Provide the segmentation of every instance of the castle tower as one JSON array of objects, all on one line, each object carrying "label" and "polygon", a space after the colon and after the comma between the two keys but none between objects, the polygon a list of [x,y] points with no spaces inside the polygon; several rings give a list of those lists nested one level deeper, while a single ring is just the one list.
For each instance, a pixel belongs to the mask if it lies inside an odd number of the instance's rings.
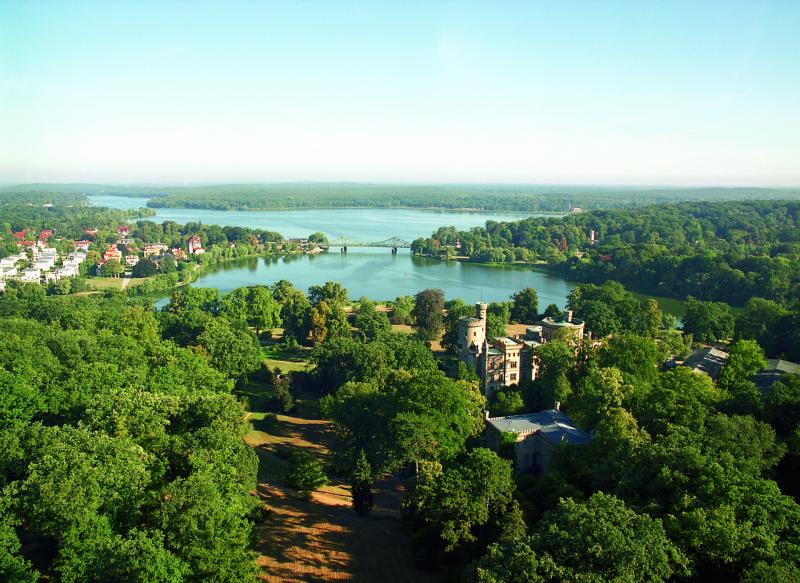
[{"label": "castle tower", "polygon": [[476,316],[482,323],[483,337],[486,337],[487,326],[487,322],[488,304],[479,301],[476,305]]},{"label": "castle tower", "polygon": [[484,346],[486,338],[486,318],[488,307],[485,303],[477,303],[474,317],[470,316],[462,317],[458,323],[458,345],[460,358],[465,362],[477,367],[480,360],[480,356],[484,350]]}]

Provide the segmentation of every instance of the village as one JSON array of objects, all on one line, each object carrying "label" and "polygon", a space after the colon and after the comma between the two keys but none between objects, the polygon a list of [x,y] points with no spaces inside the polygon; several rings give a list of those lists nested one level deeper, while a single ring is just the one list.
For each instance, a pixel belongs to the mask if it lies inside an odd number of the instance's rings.
[{"label": "village", "polygon": [[[53,229],[44,229],[32,238],[30,228],[11,233],[17,244],[18,252],[0,259],[0,291],[5,290],[7,281],[46,284],[57,282],[64,279],[90,275],[108,275],[118,277],[133,269],[141,260],[148,259],[158,266],[163,261],[179,262],[187,260],[189,256],[201,255],[205,253],[200,237],[194,234],[187,240],[186,249],[179,247],[170,247],[161,243],[147,243],[139,247],[129,236],[130,227],[121,224],[117,229],[117,242],[103,245],[96,241],[97,229],[84,229],[85,239],[71,241],[55,239]],[[91,263],[93,272],[81,268],[89,259],[90,250],[94,250],[99,257]],[[50,246],[53,241],[57,242],[57,246]]]}]

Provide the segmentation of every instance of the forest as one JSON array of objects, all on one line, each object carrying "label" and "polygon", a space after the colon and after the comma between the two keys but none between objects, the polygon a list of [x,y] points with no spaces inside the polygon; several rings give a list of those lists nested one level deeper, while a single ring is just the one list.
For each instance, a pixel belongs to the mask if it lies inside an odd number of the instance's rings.
[{"label": "forest", "polygon": [[[248,430],[245,414],[254,381],[266,386],[275,412],[291,411],[300,395],[313,395],[335,438],[326,464],[309,452],[291,455],[285,480],[305,496],[337,475],[350,482],[353,511],[367,519],[388,475],[407,483],[403,510],[417,567],[438,572],[445,581],[796,581],[800,556],[800,377],[786,376],[762,393],[750,379],[767,361],[759,341],[763,311],[755,303],[718,331],[719,308],[696,299],[682,333],[653,300],[641,302],[617,283],[579,285],[566,300],[569,308],[589,322],[596,342],[556,339],[537,347],[539,378],[498,391],[487,404],[474,373],[451,357],[432,353],[428,339],[449,335],[463,302],[445,299],[441,290],[423,290],[413,298],[398,298],[383,311],[365,297],[353,303],[342,286],[331,281],[304,292],[281,280],[273,285],[241,288],[224,295],[213,289],[180,287],[160,312],[144,299],[113,292],[88,296],[46,296],[40,285],[15,286],[0,296],[0,369],[4,395],[0,409],[0,487],[0,579],[35,582],[41,574],[58,581],[251,581],[256,576],[252,528],[264,519],[264,502],[254,495],[259,462],[242,438]],[[594,437],[587,446],[561,446],[545,474],[515,474],[508,450],[487,450],[481,438],[486,408],[496,415],[547,409],[555,402]],[[688,354],[693,334],[729,344],[730,358],[717,381],[683,367],[663,368],[670,355]],[[535,319],[555,309],[541,310],[530,288],[490,307],[494,327]],[[262,351],[278,328],[285,348],[307,351],[309,367],[278,376],[264,364]],[[411,323],[413,334],[395,328]]]},{"label": "forest", "polygon": [[571,214],[563,218],[530,218],[514,222],[487,222],[485,227],[460,232],[451,227],[441,227],[429,239],[417,239],[411,248],[413,252],[444,257],[462,256],[476,262],[539,262],[571,281],[600,283],[609,280],[616,280],[637,291],[682,299],[691,296],[703,300],[722,301],[739,307],[753,296],[791,305],[797,303],[800,278],[800,203],[788,201],[752,201],[748,202],[691,202],[651,205],[635,209],[613,209]]},{"label": "forest", "polygon": [[14,185],[0,188],[0,198],[25,199],[32,197],[43,202],[72,201],[94,194],[142,197],[150,198],[148,205],[153,208],[202,208],[218,210],[256,210],[318,208],[389,208],[396,207],[566,213],[575,206],[585,210],[621,207],[638,207],[651,204],[688,200],[720,201],[729,200],[789,198],[798,196],[797,190],[761,188],[650,188],[587,186],[575,187],[542,185],[394,184],[302,182],[298,183],[230,184],[195,186],[132,186],[81,184],[42,184]]}]

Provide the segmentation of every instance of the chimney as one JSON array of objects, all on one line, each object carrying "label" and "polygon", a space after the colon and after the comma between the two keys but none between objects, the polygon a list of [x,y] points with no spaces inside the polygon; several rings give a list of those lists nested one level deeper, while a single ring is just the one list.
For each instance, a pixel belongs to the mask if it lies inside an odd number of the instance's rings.
[{"label": "chimney", "polygon": [[564,312],[564,320],[567,322],[572,322],[573,312],[572,310],[567,310],[565,311]]},{"label": "chimney", "polygon": [[485,411],[484,409],[484,416],[485,420],[489,420],[490,418],[490,412],[487,408]]},{"label": "chimney", "polygon": [[554,410],[560,412],[560,401],[555,401],[554,406]]}]

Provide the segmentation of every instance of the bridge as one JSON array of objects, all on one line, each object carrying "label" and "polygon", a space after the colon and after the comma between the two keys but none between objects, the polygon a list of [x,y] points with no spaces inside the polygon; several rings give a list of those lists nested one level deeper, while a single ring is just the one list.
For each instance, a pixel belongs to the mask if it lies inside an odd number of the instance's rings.
[{"label": "bridge", "polygon": [[343,236],[337,239],[329,241],[329,245],[341,247],[346,250],[349,247],[374,247],[391,248],[395,250],[399,248],[411,248],[411,243],[399,238],[395,236],[381,241],[373,242],[369,242],[353,241]]}]

